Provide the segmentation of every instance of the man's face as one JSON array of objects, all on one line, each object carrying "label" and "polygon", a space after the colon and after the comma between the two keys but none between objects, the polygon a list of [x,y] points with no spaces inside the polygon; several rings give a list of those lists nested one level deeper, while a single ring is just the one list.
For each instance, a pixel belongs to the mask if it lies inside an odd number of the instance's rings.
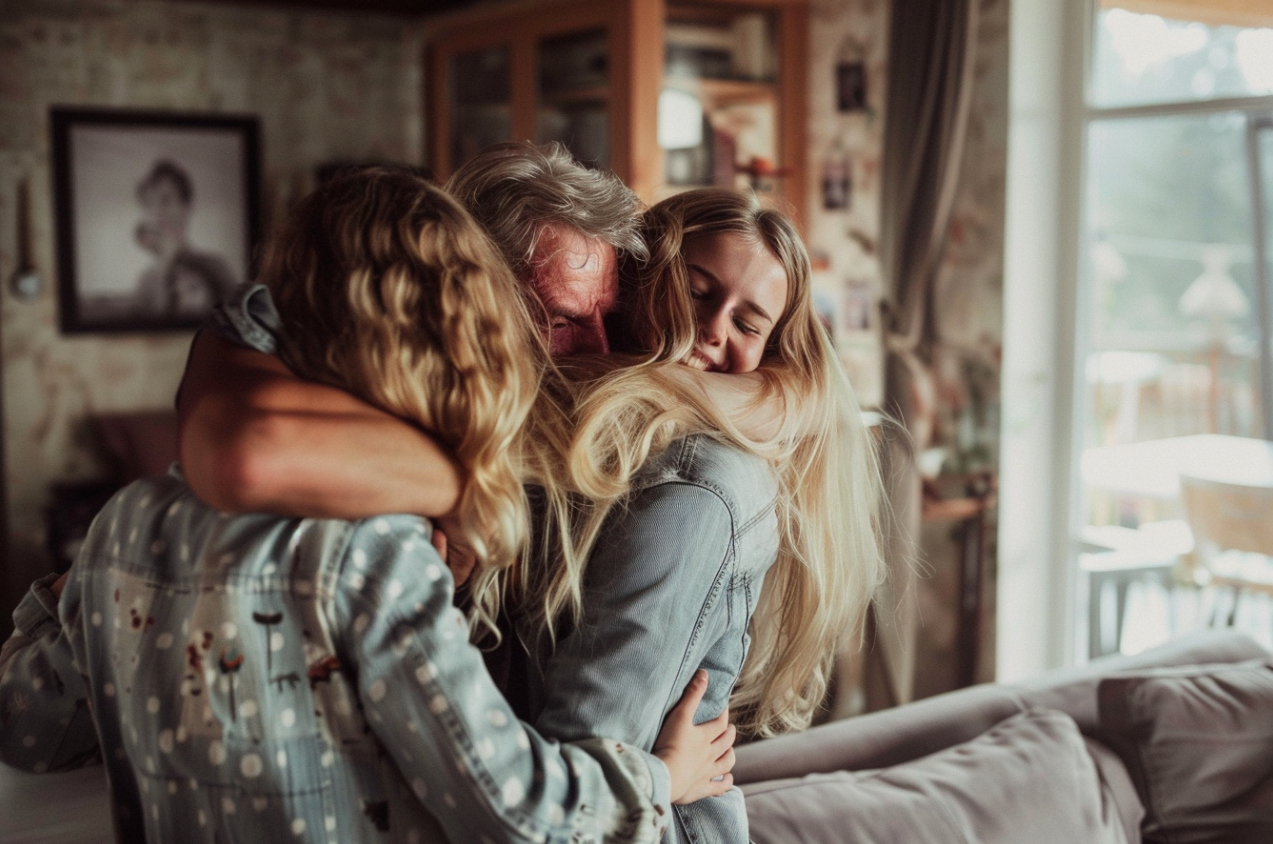
[{"label": "man's face", "polygon": [[607,353],[609,349],[602,318],[615,308],[618,296],[618,264],[615,250],[612,245],[590,238],[567,226],[551,223],[545,225],[535,247],[529,284],[545,308],[548,320],[546,328],[550,355],[554,357],[584,353]]},{"label": "man's face", "polygon": [[182,198],[180,189],[171,179],[161,178],[152,182],[141,190],[138,198],[143,213],[135,231],[138,242],[144,249],[162,257],[169,257],[177,252],[185,243],[187,226],[190,214],[189,204]]}]

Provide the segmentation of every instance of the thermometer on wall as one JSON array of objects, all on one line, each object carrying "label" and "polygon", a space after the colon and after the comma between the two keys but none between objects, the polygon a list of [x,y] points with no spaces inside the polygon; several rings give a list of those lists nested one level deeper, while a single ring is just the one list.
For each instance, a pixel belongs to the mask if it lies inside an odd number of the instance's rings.
[{"label": "thermometer on wall", "polygon": [[34,250],[29,179],[23,179],[18,185],[17,226],[18,266],[10,282],[11,291],[17,298],[28,299],[38,296],[42,289],[42,282],[34,262]]}]

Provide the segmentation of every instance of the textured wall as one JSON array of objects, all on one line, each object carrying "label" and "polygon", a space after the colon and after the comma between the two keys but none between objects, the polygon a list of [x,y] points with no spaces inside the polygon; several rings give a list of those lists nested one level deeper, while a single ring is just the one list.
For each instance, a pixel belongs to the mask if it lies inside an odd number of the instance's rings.
[{"label": "textured wall", "polygon": [[[815,265],[815,289],[835,310],[837,344],[864,404],[883,402],[878,312],[864,330],[854,317],[858,298],[882,296],[882,281],[876,251],[879,229],[890,0],[811,0],[809,152],[807,240]],[[932,363],[937,387],[934,447],[942,449],[942,471],[948,478],[983,469],[997,475],[1003,296],[1003,246],[1008,98],[1008,0],[981,0],[975,83],[969,129],[948,245],[937,281],[938,346]],[[916,694],[923,697],[954,685],[961,526],[948,520],[928,519],[918,540],[925,572],[916,594],[922,618],[916,673]],[[994,667],[995,511],[987,513],[980,668],[985,680]],[[866,108],[841,112],[837,99],[836,67],[843,62],[860,62],[865,68]],[[847,158],[852,192],[848,208],[825,208],[823,179]],[[940,483],[947,497],[963,494],[960,480]]]},{"label": "textured wall", "polygon": [[[170,407],[191,335],[63,336],[57,328],[56,275],[50,167],[48,107],[53,104],[250,113],[262,118],[264,218],[268,226],[309,183],[313,166],[330,160],[377,158],[419,161],[423,145],[420,26],[391,16],[318,13],[134,0],[0,0],[0,276],[6,283],[0,298],[0,363],[3,375],[5,481],[11,539],[0,572],[0,627],[7,629],[9,612],[29,580],[43,570],[42,510],[53,481],[91,478],[105,470],[84,423],[89,413]],[[31,182],[35,256],[46,286],[35,300],[17,300],[6,285],[17,261],[16,202],[19,182]]]},{"label": "textured wall", "polygon": [[[810,7],[808,153],[807,194],[811,198],[807,214],[807,241],[814,264],[814,288],[824,307],[834,313],[836,343],[863,404],[878,407],[883,400],[878,309],[872,308],[866,325],[861,324],[861,300],[877,301],[881,293],[880,269],[876,255],[879,227],[880,174],[886,90],[889,0],[812,0]],[[838,100],[837,65],[860,62],[865,68],[865,108],[841,112]],[[826,208],[823,180],[838,177],[840,166],[848,176],[849,190],[847,208]]]}]

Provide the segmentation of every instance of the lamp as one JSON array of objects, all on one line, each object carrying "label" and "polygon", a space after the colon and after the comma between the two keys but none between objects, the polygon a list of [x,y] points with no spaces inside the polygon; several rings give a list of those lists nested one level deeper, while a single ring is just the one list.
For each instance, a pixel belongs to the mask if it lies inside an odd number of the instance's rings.
[{"label": "lamp", "polygon": [[657,134],[659,146],[665,150],[695,149],[703,143],[703,105],[699,99],[686,91],[669,88],[661,92],[658,101]]},{"label": "lamp", "polygon": [[1204,322],[1210,340],[1222,344],[1227,338],[1228,329],[1227,322],[1246,317],[1250,310],[1250,304],[1245,294],[1229,272],[1230,259],[1228,247],[1220,245],[1213,245],[1205,248],[1203,255],[1204,270],[1189,286],[1179,300],[1178,307],[1184,316]]}]

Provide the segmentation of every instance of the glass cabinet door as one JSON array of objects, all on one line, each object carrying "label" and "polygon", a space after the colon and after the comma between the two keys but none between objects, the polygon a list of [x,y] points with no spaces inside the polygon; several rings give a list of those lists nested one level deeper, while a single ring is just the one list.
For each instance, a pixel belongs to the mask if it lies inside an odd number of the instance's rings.
[{"label": "glass cabinet door", "polygon": [[591,167],[606,168],[610,167],[610,119],[609,115],[610,81],[609,52],[606,30],[599,28],[542,39],[539,43],[536,60],[537,74],[535,140],[540,143],[558,141],[564,144],[578,160]]},{"label": "glass cabinet door", "polygon": [[510,52],[508,46],[493,46],[467,52],[457,53],[450,58],[450,111],[451,115],[450,162],[453,171],[485,147],[512,138],[512,118]]},{"label": "glass cabinet door", "polygon": [[670,191],[700,185],[751,187],[761,195],[782,192],[781,180],[788,174],[780,161],[778,75],[775,14],[766,11],[718,4],[677,3],[669,6],[666,31],[665,86],[659,102],[659,140],[664,150],[665,174]]}]

